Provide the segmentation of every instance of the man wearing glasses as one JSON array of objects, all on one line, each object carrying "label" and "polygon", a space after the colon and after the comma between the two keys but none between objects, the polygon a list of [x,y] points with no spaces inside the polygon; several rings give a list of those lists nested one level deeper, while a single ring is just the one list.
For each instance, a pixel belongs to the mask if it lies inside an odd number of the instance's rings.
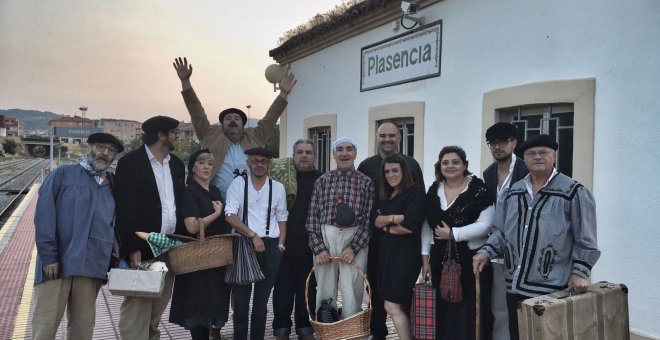
[{"label": "man wearing glasses", "polygon": [[504,256],[507,282],[507,306],[509,314],[509,330],[511,339],[518,339],[517,303],[525,299],[562,290],[572,293],[582,294],[588,289],[591,270],[600,256],[596,240],[597,231],[595,203],[592,194],[577,181],[557,171],[554,167],[558,145],[549,135],[537,135],[527,139],[521,146],[525,164],[530,172],[524,179],[515,183],[498,198],[493,231],[487,242],[473,258],[473,271],[481,271],[490,259]]},{"label": "man wearing glasses", "polygon": [[[239,233],[251,239],[256,253],[258,263],[265,277],[264,280],[254,283],[254,294],[250,328],[250,339],[264,339],[267,313],[267,303],[276,279],[285,248],[286,230],[288,214],[285,188],[283,184],[268,177],[268,171],[273,153],[266,148],[253,148],[245,151],[248,158],[247,162],[250,172],[245,179],[241,176],[237,176],[231,184],[227,192],[227,200],[225,208],[226,221]],[[252,284],[232,286],[233,304],[234,339],[241,340],[247,339],[248,331],[249,304],[252,291]],[[247,216],[247,220],[238,217]],[[247,200],[244,194],[247,190]]]},{"label": "man wearing glasses", "polygon": [[115,238],[114,227],[115,202],[112,194],[111,181],[112,174],[108,170],[116,155],[124,150],[122,143],[114,136],[106,133],[90,134],[87,140],[89,146],[88,153],[79,163],[59,166],[47,177],[40,189],[34,218],[37,259],[34,294],[35,302],[32,323],[33,339],[54,339],[65,310],[68,318],[68,339],[91,339],[95,323],[95,302],[108,268]]},{"label": "man wearing glasses", "polygon": [[[170,234],[184,227],[180,208],[180,196],[184,188],[185,167],[182,161],[170,152],[174,150],[179,122],[171,117],[155,116],[142,123],[143,137],[143,146],[128,153],[118,161],[116,176],[115,195],[117,203],[117,228],[120,238],[120,255],[130,261],[131,267],[138,267],[142,262],[153,260],[153,254],[148,243],[135,235],[136,231]],[[121,337],[126,340],[158,339],[160,334],[158,326],[161,317],[171,297],[174,278],[173,274],[167,273],[161,298],[125,297],[121,307],[119,325]]]},{"label": "man wearing glasses", "polygon": [[[485,137],[491,154],[495,160],[482,174],[489,193],[494,199],[516,182],[526,176],[529,172],[522,159],[517,157],[514,152],[518,143],[516,127],[512,123],[499,122],[487,129]],[[491,310],[493,315],[492,336],[493,340],[509,340],[508,316],[506,301],[505,270],[502,257],[491,259],[493,271],[493,280],[491,296]]]}]

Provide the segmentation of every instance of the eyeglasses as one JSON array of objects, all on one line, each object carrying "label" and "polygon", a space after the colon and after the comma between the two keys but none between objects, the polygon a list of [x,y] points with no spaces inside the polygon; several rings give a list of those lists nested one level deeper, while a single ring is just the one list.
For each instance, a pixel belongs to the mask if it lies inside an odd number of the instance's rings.
[{"label": "eyeglasses", "polygon": [[504,140],[492,140],[487,142],[487,145],[491,148],[501,147],[506,145],[511,142],[511,138]]},{"label": "eyeglasses", "polygon": [[100,152],[105,152],[107,151],[111,153],[117,153],[118,151],[117,149],[109,145],[99,144],[94,144],[95,149]]},{"label": "eyeglasses", "polygon": [[249,160],[249,163],[252,165],[268,165],[270,160],[268,159],[262,159],[258,160],[254,159],[253,160]]},{"label": "eyeglasses", "polygon": [[524,157],[529,158],[536,158],[537,155],[541,157],[542,158],[544,158],[552,152],[553,151],[544,150],[542,151],[528,151],[523,154]]}]

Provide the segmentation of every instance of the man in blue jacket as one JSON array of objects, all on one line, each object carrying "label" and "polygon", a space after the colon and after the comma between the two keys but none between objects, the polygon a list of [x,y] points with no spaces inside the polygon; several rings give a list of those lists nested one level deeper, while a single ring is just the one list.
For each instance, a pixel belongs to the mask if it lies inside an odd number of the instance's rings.
[{"label": "man in blue jacket", "polygon": [[123,151],[124,147],[116,137],[105,133],[96,133],[88,136],[89,152],[79,163],[59,166],[45,180],[39,191],[34,221],[36,245],[38,254],[35,277],[35,300],[32,324],[33,339],[54,339],[65,310],[68,318],[67,339],[91,339],[95,323],[95,303],[98,292],[107,273],[114,242],[114,214],[115,206],[111,186],[112,179],[108,169],[117,154]]}]

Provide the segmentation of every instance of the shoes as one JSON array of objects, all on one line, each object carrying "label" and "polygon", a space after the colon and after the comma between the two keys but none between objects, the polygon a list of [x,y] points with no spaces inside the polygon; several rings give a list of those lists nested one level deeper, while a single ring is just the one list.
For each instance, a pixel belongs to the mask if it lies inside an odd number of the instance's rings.
[{"label": "shoes", "polygon": [[300,338],[298,339],[303,340],[313,340],[315,339],[313,335],[303,335],[298,337]]},{"label": "shoes", "polygon": [[289,340],[289,338],[290,338],[288,334],[279,334],[277,335],[276,336],[276,340]]},{"label": "shoes", "polygon": [[211,328],[209,332],[209,339],[212,340],[221,340],[221,329],[219,328]]}]

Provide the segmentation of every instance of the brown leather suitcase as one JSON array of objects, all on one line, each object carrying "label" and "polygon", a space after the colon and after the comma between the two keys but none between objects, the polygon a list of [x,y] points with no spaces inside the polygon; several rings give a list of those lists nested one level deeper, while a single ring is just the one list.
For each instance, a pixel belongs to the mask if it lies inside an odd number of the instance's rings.
[{"label": "brown leather suitcase", "polygon": [[626,285],[606,282],[599,282],[591,285],[586,293],[582,294],[569,296],[566,292],[561,291],[525,300],[518,305],[518,318],[520,339],[537,340],[630,340],[627,291]]}]

